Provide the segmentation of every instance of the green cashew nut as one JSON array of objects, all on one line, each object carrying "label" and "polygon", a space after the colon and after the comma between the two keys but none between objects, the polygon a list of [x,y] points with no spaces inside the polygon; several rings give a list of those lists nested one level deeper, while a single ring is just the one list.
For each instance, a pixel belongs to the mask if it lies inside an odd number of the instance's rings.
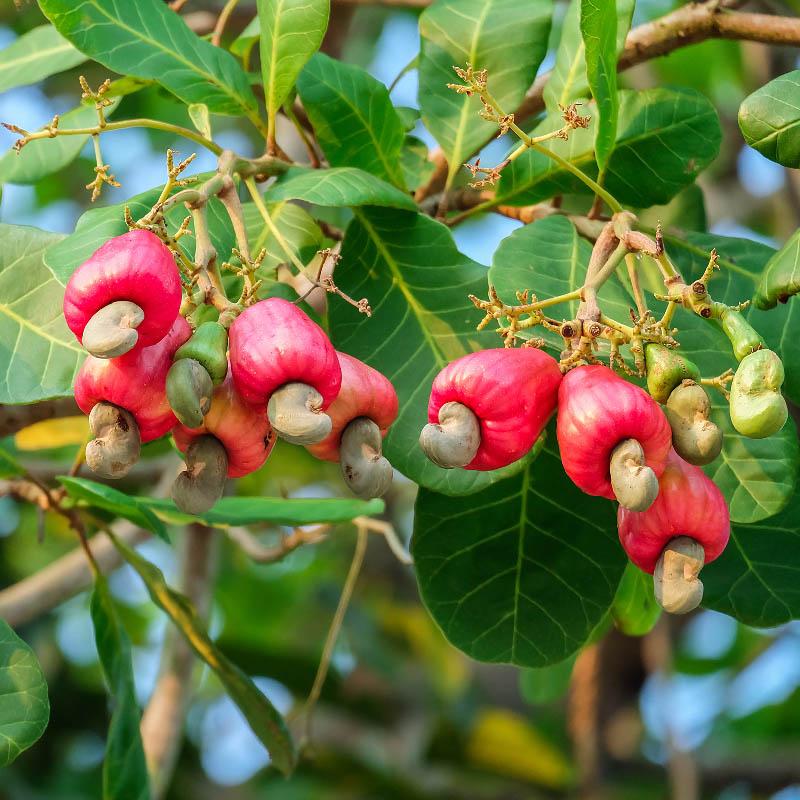
[{"label": "green cashew nut", "polygon": [[210,408],[213,390],[212,379],[204,366],[196,360],[189,358],[184,358],[172,364],[166,378],[166,393],[171,408],[180,422],[190,428],[196,428],[202,425],[204,417]]},{"label": "green cashew nut", "polygon": [[714,303],[714,315],[719,319],[721,327],[731,343],[735,357],[739,362],[750,354],[765,347],[763,339],[738,310],[726,306],[720,303]]},{"label": "green cashew nut", "polygon": [[647,385],[648,391],[655,400],[662,404],[666,403],[674,389],[685,380],[700,381],[700,372],[697,366],[689,359],[678,352],[657,343],[648,343],[645,348],[645,357],[647,373]]},{"label": "green cashew nut", "polygon": [[765,438],[779,431],[786,422],[788,415],[787,405],[780,391],[784,378],[784,369],[780,358],[772,350],[762,349],[747,356],[741,361],[731,385],[730,412],[732,423],[738,432],[750,438]]},{"label": "green cashew nut", "polygon": [[227,357],[228,335],[226,329],[216,321],[207,321],[198,326],[191,338],[177,350],[174,356],[174,361],[185,359],[191,359],[200,363],[206,370],[215,386],[220,385],[226,376],[228,365]]},{"label": "green cashew nut", "polygon": [[673,448],[685,461],[698,466],[706,465],[715,459],[720,453],[723,443],[723,434],[719,427],[709,419],[711,409],[709,399],[703,387],[690,380],[686,380],[673,390],[664,409],[666,415],[672,429]]}]

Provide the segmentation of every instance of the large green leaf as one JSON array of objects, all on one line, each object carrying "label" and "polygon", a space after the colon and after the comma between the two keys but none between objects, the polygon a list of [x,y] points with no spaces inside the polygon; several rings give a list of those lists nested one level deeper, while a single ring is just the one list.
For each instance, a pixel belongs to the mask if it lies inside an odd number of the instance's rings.
[{"label": "large green leaf", "polygon": [[[716,110],[702,94],[689,89],[652,89],[639,92],[619,92],[620,106],[616,142],[606,170],[604,185],[622,204],[640,208],[667,202],[713,161],[719,150],[721,132]],[[540,201],[556,194],[589,192],[584,184],[542,153],[529,150],[503,170],[494,203],[523,205]],[[594,177],[598,175],[593,150],[596,119],[592,119],[589,128],[571,131],[568,142],[557,139],[547,143],[547,147]],[[535,135],[559,129],[563,123],[559,116],[551,113],[534,130]],[[584,111],[594,117],[595,104],[589,104]]]},{"label": "large green leaf", "polygon": [[720,558],[703,569],[701,576],[705,587],[703,606],[731,615],[750,626],[775,626],[800,617],[800,530],[797,523],[800,518],[800,494],[796,494],[789,505],[778,515],[752,525],[733,524],[730,543]]},{"label": "large green leaf", "polygon": [[326,31],[330,10],[330,0],[258,0],[257,5],[260,34],[261,61],[266,104],[271,124],[281,106],[288,96],[303,66],[318,49]]},{"label": "large green leaf", "polygon": [[560,663],[583,645],[610,608],[627,560],[617,540],[614,505],[604,499],[587,497],[566,477],[555,449],[547,446],[540,456],[521,473],[455,503],[453,499],[421,488],[417,501],[412,548],[422,599],[449,641],[472,657],[483,661],[512,663],[520,666],[537,667]]},{"label": "large green leaf", "polygon": [[[6,152],[0,159],[0,183],[33,184],[45,177],[63,169],[78,157],[89,136],[72,135],[36,140],[29,143],[19,152],[12,149]],[[97,113],[93,104],[79,106],[60,117],[59,125],[62,129],[81,128],[97,125]],[[105,109],[105,116],[109,117],[118,105],[121,98],[115,98],[110,106]]]},{"label": "large green leaf", "polygon": [[[543,92],[544,103],[549,111],[558,112],[561,106],[565,107],[572,102],[589,94],[589,85],[587,80],[585,50],[580,28],[581,0],[571,0],[564,21],[554,66]],[[626,36],[630,26],[634,4],[634,0],[620,0],[616,4],[617,21],[616,38],[616,55],[623,49]]]},{"label": "large green leaf", "polygon": [[[725,437],[722,453],[706,470],[723,491],[730,506],[732,519],[737,522],[752,523],[778,513],[794,493],[799,457],[796,431],[791,419],[780,432],[766,439],[750,439],[739,434],[731,425],[727,401],[713,389],[709,394],[713,407],[713,419],[722,428]],[[720,255],[720,273],[710,284],[710,292],[715,299],[733,305],[751,295],[760,271],[773,252],[771,248],[752,241],[688,232],[681,239],[667,236],[667,251],[680,268],[687,281],[698,278],[705,268],[711,248],[716,246]],[[736,368],[729,341],[716,325],[684,312],[679,312],[674,319],[682,351],[694,361],[706,378],[719,374],[727,367]],[[770,341],[775,332],[771,325],[779,320],[778,311],[763,312],[748,309],[748,318]]]},{"label": "large green leaf", "polygon": [[0,52],[0,93],[16,87],[35,83],[51,75],[71,68],[87,60],[86,56],[61,36],[55,28],[50,25],[42,25],[31,30],[21,36]]},{"label": "large green leaf", "polygon": [[91,508],[97,508],[117,516],[122,517],[145,529],[150,531],[166,541],[169,541],[165,526],[159,518],[137,498],[128,495],[110,486],[86,479],[73,477],[62,476],[57,479],[64,487],[70,497],[77,501],[85,503]]},{"label": "large green leaf", "polygon": [[106,67],[122,74],[155,80],[185,103],[204,103],[212,112],[234,115],[245,115],[259,125],[256,102],[245,73],[231,54],[196,36],[181,18],[158,0],[39,0],[40,7],[57,29],[81,51]]},{"label": "large green leaf", "polygon": [[[582,284],[591,253],[591,246],[580,236],[572,223],[565,217],[554,216],[545,218],[517,229],[502,241],[495,252],[488,276],[489,282],[507,304],[517,304],[516,291],[534,290],[540,299],[554,297],[569,292]],[[599,296],[607,313],[618,319],[627,319],[631,303],[621,283],[613,277],[602,287]],[[547,346],[557,357],[563,349],[563,339],[556,333],[538,327],[521,333],[521,338],[543,337]],[[579,302],[575,300],[547,308],[548,315],[556,319],[570,320],[575,318]]]},{"label": "large green leaf", "polygon": [[786,302],[794,295],[800,292],[800,229],[798,229],[780,250],[772,256],[763,271],[753,300],[760,309],[767,310],[775,307],[778,302]]},{"label": "large green leaf", "polygon": [[0,768],[8,766],[23,752],[31,747],[41,736],[48,724],[50,710],[47,685],[40,665],[32,649],[18,636],[4,620],[0,619]]},{"label": "large green leaf", "polygon": [[399,158],[405,136],[405,128],[391,101],[387,88],[361,68],[332,59],[321,53],[314,56],[304,68],[298,80],[298,92],[315,132],[317,139],[332,167],[358,167],[402,188],[405,184]]},{"label": "large green leaf", "polygon": [[788,167],[795,168],[800,167],[800,70],[795,70],[772,80],[745,99],[739,110],[739,125],[746,143],[771,160]]},{"label": "large green leaf", "polygon": [[598,120],[595,130],[595,159],[602,175],[614,146],[616,136],[619,102],[617,91],[617,38],[618,12],[615,0],[581,0],[581,26],[587,77],[598,111]]},{"label": "large green leaf", "polygon": [[512,113],[524,97],[546,52],[552,12],[552,0],[531,0],[521,3],[516,0],[439,0],[423,12],[420,18],[421,49],[419,63],[419,100],[423,121],[444,151],[449,165],[449,182],[453,179],[464,161],[491,136],[497,125],[479,118],[480,106],[478,100],[447,89],[447,83],[458,83],[452,67],[472,64],[476,69],[488,69],[489,88],[504,113]]},{"label": "large green leaf", "polygon": [[[97,249],[112,237],[126,233],[128,229],[125,219],[125,207],[129,209],[133,218],[138,219],[148,212],[157,200],[161,192],[160,186],[135,196],[123,203],[90,209],[81,215],[72,234],[48,248],[45,254],[44,261],[62,284],[66,284],[75,269]],[[229,218],[219,200],[214,197],[208,204],[208,222],[212,243],[221,259],[226,259],[235,244],[235,240]],[[175,232],[186,215],[185,207],[172,207],[166,215],[171,231]],[[181,238],[181,245],[188,256],[193,257],[194,238],[191,232]],[[199,175],[197,179],[202,180],[208,175]]]},{"label": "large green leaf", "polygon": [[470,294],[483,295],[486,290],[486,269],[458,252],[448,228],[424,215],[377,209],[358,209],[346,233],[337,274],[337,284],[354,298],[368,297],[374,313],[369,320],[345,303],[331,302],[329,312],[332,339],[338,348],[357,357],[384,373],[394,384],[400,403],[400,413],[385,439],[384,452],[394,467],[421,485],[448,494],[461,494],[479,490],[520,467],[514,466],[495,472],[440,469],[427,459],[418,445],[419,433],[426,423],[428,398],[433,378],[447,363],[471,351],[501,343],[497,336],[487,332],[479,333],[474,330],[481,317],[466,297]]},{"label": "large green leaf", "polygon": [[265,193],[265,201],[272,203],[288,200],[301,200],[315,205],[338,207],[370,205],[391,207],[412,210],[416,207],[410,195],[369,173],[355,167],[342,167],[326,169],[314,169],[298,167],[292,167]]},{"label": "large green leaf", "polygon": [[62,240],[63,236],[28,227],[0,224],[0,239],[3,245],[0,251],[0,403],[28,403],[71,394],[74,377],[84,356],[83,350],[67,327],[62,312],[64,286],[43,261],[43,254],[48,247]]},{"label": "large green leaf", "polygon": [[281,715],[247,675],[226,657],[210,638],[202,622],[186,597],[173,589],[167,584],[161,571],[118,538],[111,537],[125,559],[143,580],[153,602],[164,611],[178,628],[199,657],[210,667],[222,684],[233,702],[237,705],[253,731],[270,754],[273,764],[284,774],[290,774],[295,764],[295,750],[290,734]]},{"label": "large green leaf", "polygon": [[136,700],[130,641],[116,611],[105,577],[97,574],[91,601],[91,613],[100,663],[113,700],[112,712],[103,767],[103,800],[116,800],[123,798],[134,800],[146,800],[150,797],[149,782],[140,732],[141,714]]},{"label": "large green leaf", "polygon": [[351,498],[291,498],[267,497],[228,497],[220,499],[211,510],[195,517],[179,511],[171,500],[157,498],[144,497],[136,499],[137,503],[151,510],[171,524],[186,524],[200,519],[208,525],[221,527],[260,524],[295,526],[315,524],[347,522],[359,516],[372,516],[384,512],[384,503],[379,498],[367,501]]}]

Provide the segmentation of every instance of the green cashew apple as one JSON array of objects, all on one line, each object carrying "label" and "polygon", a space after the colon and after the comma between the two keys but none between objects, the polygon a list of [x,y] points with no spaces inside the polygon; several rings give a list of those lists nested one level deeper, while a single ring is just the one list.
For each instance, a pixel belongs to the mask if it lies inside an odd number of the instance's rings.
[{"label": "green cashew apple", "polygon": [[731,386],[730,409],[731,420],[737,431],[750,438],[765,438],[779,431],[787,421],[788,409],[780,390],[784,380],[784,369],[780,358],[771,350],[761,349],[742,359]]}]

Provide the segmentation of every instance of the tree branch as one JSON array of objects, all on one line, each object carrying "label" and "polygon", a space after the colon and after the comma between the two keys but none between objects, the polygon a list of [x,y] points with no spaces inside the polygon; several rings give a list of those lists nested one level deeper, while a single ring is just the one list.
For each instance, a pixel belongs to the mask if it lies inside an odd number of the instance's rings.
[{"label": "tree branch", "polygon": [[[712,0],[704,3],[689,3],[658,19],[639,26],[630,31],[618,62],[618,71],[623,71],[649,60],[666,55],[678,49],[710,39],[742,40],[789,46],[800,47],[800,18],[731,11],[738,3],[734,0]],[[553,72],[547,72],[537,78],[514,114],[515,119],[518,124],[544,109],[543,92]],[[437,167],[426,185],[418,190],[416,197],[418,202],[433,193],[441,190],[447,174],[447,163],[440,149],[431,152],[430,159]]]},{"label": "tree branch", "polygon": [[67,397],[25,405],[0,405],[0,438],[11,435],[32,424],[49,419],[62,417],[77,416],[82,414],[73,397]]},{"label": "tree branch", "polygon": [[[168,789],[181,748],[183,724],[191,698],[192,678],[195,656],[190,644],[174,627],[169,627],[163,650],[160,676],[143,715],[140,728],[154,800],[160,800]],[[201,617],[207,617],[212,591],[216,544],[220,533],[199,524],[190,526],[181,538],[180,547],[181,576],[179,586]]]}]

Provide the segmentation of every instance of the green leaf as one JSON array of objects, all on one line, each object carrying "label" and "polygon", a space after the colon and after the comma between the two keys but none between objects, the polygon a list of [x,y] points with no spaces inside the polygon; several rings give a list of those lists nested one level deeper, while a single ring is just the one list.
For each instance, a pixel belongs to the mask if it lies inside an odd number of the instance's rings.
[{"label": "green leaf", "polygon": [[732,526],[731,539],[724,553],[700,572],[704,587],[703,606],[728,614],[748,625],[769,627],[781,624],[800,617],[800,532],[796,521],[800,518],[800,494],[796,494],[789,505],[779,514],[756,524]]},{"label": "green leaf", "polygon": [[780,250],[772,256],[763,271],[754,299],[755,303],[759,309],[766,310],[773,308],[780,302],[784,303],[788,301],[790,297],[800,292],[800,229],[798,229]]},{"label": "green leaf", "polygon": [[[554,67],[544,89],[543,96],[546,107],[551,112],[558,113],[561,105],[565,107],[572,102],[588,95],[589,91],[584,45],[580,27],[581,0],[571,0],[564,21]],[[615,55],[618,56],[624,46],[626,36],[629,29],[635,0],[620,0],[615,4],[617,18]]]},{"label": "green leaf", "polygon": [[16,87],[32,84],[50,76],[78,65],[86,61],[86,56],[77,50],[50,25],[42,25],[23,34],[0,52],[0,93]]},{"label": "green leaf", "polygon": [[427,145],[421,140],[416,137],[407,134],[400,157],[401,167],[403,171],[405,184],[410,190],[414,190],[428,181],[435,169],[435,165],[428,158],[429,153]]},{"label": "green leaf", "polygon": [[23,752],[31,747],[42,735],[48,724],[50,712],[48,689],[41,667],[32,649],[20,638],[4,620],[0,619],[0,768],[7,767]]},{"label": "green leaf", "polygon": [[105,577],[97,573],[91,600],[91,613],[99,659],[113,702],[113,707],[103,768],[103,800],[116,800],[123,797],[132,800],[146,800],[150,797],[149,782],[140,732],[141,714],[136,700],[130,641],[116,611]]},{"label": "green leaf", "polygon": [[[584,238],[580,237],[575,227],[566,217],[552,216],[534,222],[517,229],[502,241],[495,252],[488,275],[488,281],[506,303],[517,303],[515,292],[534,288],[541,298],[553,297],[570,292],[582,283],[591,253],[591,246]],[[607,313],[618,319],[628,318],[631,303],[622,284],[613,276],[600,290],[599,296]],[[556,333],[539,328],[520,332],[520,338],[543,337],[547,347],[557,357],[563,349],[563,339]],[[553,306],[547,313],[558,319],[574,319],[580,302],[575,300]]]},{"label": "green leaf", "polygon": [[564,474],[555,448],[547,445],[541,455],[521,473],[455,503],[452,499],[421,488],[417,501],[412,549],[422,599],[450,642],[470,656],[481,661],[514,663],[519,666],[538,667],[559,663],[577,651],[589,638],[610,608],[627,559],[617,541],[615,507],[605,500],[584,495]]},{"label": "green leaf", "polygon": [[87,479],[63,476],[59,476],[58,480],[65,488],[69,496],[75,500],[84,502],[91,508],[98,508],[117,516],[122,517],[155,534],[165,541],[169,542],[166,528],[160,519],[136,497],[132,497],[112,487]]},{"label": "green leaf", "polygon": [[[765,439],[750,439],[739,434],[731,425],[728,404],[718,392],[710,389],[709,396],[712,402],[712,419],[725,433],[722,455],[705,469],[724,493],[734,521],[744,523],[756,522],[779,512],[786,504],[794,492],[800,455],[795,427],[791,419],[779,433]],[[710,291],[715,299],[732,305],[750,297],[760,271],[774,250],[761,244],[745,240],[687,232],[681,239],[666,236],[667,251],[679,267],[686,281],[695,280],[703,273],[712,246],[720,253],[720,274],[711,282]],[[680,312],[674,321],[680,331],[681,351],[696,363],[704,377],[718,375],[727,367],[735,368],[737,364],[728,341],[717,325],[685,312]],[[781,324],[778,310],[766,312],[748,309],[747,317],[774,347],[774,337]],[[646,261],[654,281],[657,270],[652,262]],[[787,371],[792,363],[787,361]]]},{"label": "green leaf", "polygon": [[187,598],[168,586],[160,570],[142,557],[121,540],[112,536],[114,543],[125,559],[139,575],[145,584],[152,601],[164,611],[178,628],[199,657],[208,665],[218,678],[233,702],[237,705],[255,734],[268,751],[275,766],[286,775],[292,772],[296,759],[294,747],[290,734],[282,717],[265,695],[260,691],[248,676],[225,656],[209,637],[204,626]]},{"label": "green leaf", "polygon": [[611,611],[615,623],[618,629],[629,636],[644,636],[654,627],[661,614],[661,609],[655,598],[652,576],[644,572],[629,562],[626,567],[616,593]]},{"label": "green leaf", "polygon": [[427,459],[418,445],[420,431],[427,422],[427,407],[431,384],[436,374],[449,362],[471,351],[498,345],[496,334],[474,330],[481,317],[468,299],[468,294],[482,295],[486,290],[486,268],[458,252],[448,228],[426,216],[379,209],[358,209],[345,235],[336,283],[353,298],[367,297],[375,313],[368,319],[345,303],[331,303],[329,314],[332,338],[336,347],[377,368],[392,381],[399,397],[400,413],[385,439],[384,453],[395,468],[421,485],[450,495],[476,491],[520,468],[519,464],[494,472],[440,469]]},{"label": "green leaf", "polygon": [[64,286],[43,261],[43,253],[50,246],[62,240],[64,236],[29,227],[0,224],[0,239],[4,243],[0,253],[0,403],[26,403],[71,395],[75,375],[85,354],[64,321],[62,310]]},{"label": "green leaf", "polygon": [[232,53],[240,57],[246,63],[248,63],[252,49],[259,40],[260,36],[260,22],[259,17],[257,14],[239,35],[231,44],[230,49]]},{"label": "green leaf", "polygon": [[[138,219],[151,209],[161,193],[161,186],[134,196],[123,203],[90,209],[79,218],[73,233],[57,242],[46,250],[44,262],[64,286],[76,268],[93,254],[98,248],[112,237],[126,233],[128,229],[123,211],[128,207],[134,219]],[[236,244],[229,218],[220,201],[215,198],[208,203],[209,227],[212,241],[218,253],[229,253]],[[186,215],[185,207],[172,207],[166,215],[171,232],[175,233]],[[193,232],[188,232],[181,240],[181,245],[189,257],[193,257],[194,243]],[[208,173],[197,176],[200,181],[207,177]]]},{"label": "green leaf", "polygon": [[291,167],[265,194],[265,201],[272,203],[288,200],[301,200],[315,205],[337,207],[370,205],[391,207],[412,210],[416,209],[413,199],[406,193],[365,171],[351,167],[344,167],[325,169],[314,169],[298,167]]},{"label": "green leaf", "polygon": [[[20,152],[10,149],[0,159],[0,183],[25,184],[35,184],[44,177],[62,170],[78,157],[89,136],[71,135],[31,141]],[[97,125],[97,113],[93,104],[80,106],[60,116],[59,126],[64,129],[89,127]],[[104,109],[105,116],[109,117],[119,104],[121,98],[115,98],[110,106]]]},{"label": "green leaf", "polygon": [[795,70],[772,80],[745,99],[740,107],[738,116],[740,128],[746,143],[771,160],[791,168],[800,168],[800,70]]},{"label": "green leaf", "polygon": [[517,108],[534,79],[537,69],[546,53],[553,6],[551,0],[529,0],[521,4],[517,0],[438,0],[420,15],[419,100],[423,121],[444,151],[449,165],[448,183],[452,182],[463,162],[497,130],[497,124],[480,119],[481,104],[475,99],[446,88],[448,83],[459,83],[452,66],[465,67],[469,62],[475,69],[488,69],[489,89],[504,113],[511,113]]},{"label": "green leaf", "polygon": [[[622,204],[640,208],[666,203],[713,161],[719,150],[721,132],[716,110],[704,96],[692,90],[660,88],[637,92],[619,91],[620,106],[616,142],[606,169],[604,185]],[[527,205],[563,193],[585,193],[589,191],[581,182],[545,155],[528,150],[503,170],[494,202],[500,204]],[[568,142],[556,139],[546,144],[549,149],[576,165],[593,178],[598,177],[593,144],[596,125],[594,104],[590,104],[583,112],[593,117],[588,129],[571,130]],[[559,115],[551,114],[542,121],[532,133],[537,135],[559,129],[563,123]]]},{"label": "green leaf", "polygon": [[187,110],[193,125],[198,132],[208,139],[212,139],[212,132],[209,108],[205,103],[196,103],[188,106]]},{"label": "green leaf", "polygon": [[617,93],[617,33],[618,13],[615,0],[581,0],[581,31],[584,44],[587,79],[598,109],[598,121],[595,131],[595,157],[600,173],[604,171],[615,143],[619,108],[619,101]]},{"label": "green leaf", "polygon": [[24,475],[25,469],[12,454],[0,447],[0,477],[4,478],[13,477]]},{"label": "green leaf", "polygon": [[304,65],[319,48],[327,28],[330,11],[330,0],[258,0],[257,5],[260,30],[260,46],[262,70],[266,104],[271,126],[279,109],[288,96]]},{"label": "green leaf", "polygon": [[81,51],[104,66],[120,73],[146,79],[154,79],[186,104],[203,103],[214,113],[246,116],[258,126],[259,120],[256,102],[245,73],[231,54],[196,36],[179,15],[173,12],[160,0],[83,0],[38,0],[41,9],[59,31]]},{"label": "green leaf", "polygon": [[347,522],[359,516],[373,516],[384,512],[384,503],[379,498],[367,501],[351,498],[288,498],[270,497],[226,497],[219,500],[211,510],[195,517],[179,511],[170,499],[143,497],[136,500],[171,524],[186,524],[200,519],[207,525],[223,527],[265,523],[276,525],[297,526],[314,524]]},{"label": "green leaf", "polygon": [[525,669],[520,672],[520,693],[525,701],[530,704],[537,705],[555,702],[565,696],[568,690],[577,653],[564,660],[550,666],[535,668]]},{"label": "green leaf", "polygon": [[297,83],[298,93],[314,129],[318,142],[332,167],[358,167],[403,189],[404,183],[400,160],[400,153],[405,137],[405,128],[391,101],[387,88],[361,68],[332,59],[321,53],[315,55],[302,71]]}]

